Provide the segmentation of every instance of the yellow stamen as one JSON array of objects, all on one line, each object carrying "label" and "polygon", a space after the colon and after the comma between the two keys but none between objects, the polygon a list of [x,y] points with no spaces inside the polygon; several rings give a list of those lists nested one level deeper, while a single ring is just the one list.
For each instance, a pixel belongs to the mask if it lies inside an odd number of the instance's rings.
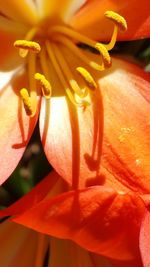
[{"label": "yellow stamen", "polygon": [[[84,43],[92,47],[94,47],[96,42],[85,36],[80,33],[75,31],[74,29],[66,27],[67,26],[56,25],[54,26],[50,29],[49,34],[52,36],[53,33],[57,34],[58,33],[63,34],[69,37],[70,40],[70,37],[79,42]],[[55,36],[54,37],[55,39]]]},{"label": "yellow stamen", "polygon": [[101,65],[95,62],[90,59],[85,55],[83,54],[82,50],[77,47],[79,46],[77,46],[71,41],[66,37],[61,35],[57,35],[56,37],[55,35],[55,40],[58,41],[63,44],[70,50],[81,60],[90,66],[94,69],[99,71],[103,71],[105,68],[104,69],[104,64],[102,63]]},{"label": "yellow stamen", "polygon": [[[35,35],[37,33],[38,29],[37,27],[34,27],[30,29],[27,33],[24,39],[24,40],[29,41],[31,41]],[[28,52],[28,51],[29,50],[20,48],[19,51],[19,55],[24,58],[25,57],[27,56]]]},{"label": "yellow stamen", "polygon": [[116,43],[118,31],[118,26],[115,25],[114,28],[112,36],[110,42],[108,44],[104,44],[105,48],[109,51],[113,49]]},{"label": "yellow stamen", "polygon": [[25,57],[28,53],[28,51],[31,51],[35,53],[39,53],[41,50],[41,49],[40,45],[36,42],[25,40],[18,40],[14,42],[14,46],[17,48],[19,48],[19,53],[21,57]]},{"label": "yellow stamen", "polygon": [[43,73],[45,77],[49,80],[51,80],[50,74],[48,61],[47,57],[46,50],[44,47],[41,51],[40,56],[39,54],[40,58],[40,62],[42,70]]},{"label": "yellow stamen", "polygon": [[91,75],[85,68],[81,67],[77,67],[76,69],[78,72],[84,79],[88,85],[91,89],[95,89],[97,86],[92,76]]},{"label": "yellow stamen", "polygon": [[111,39],[109,43],[104,45],[105,47],[108,51],[112,49],[113,49],[114,45],[115,46],[117,38],[118,30],[118,28],[123,31],[125,31],[127,28],[127,24],[124,18],[118,14],[112,11],[107,11],[106,13],[105,11],[105,16],[109,19],[115,24],[113,32]]},{"label": "yellow stamen", "polygon": [[24,39],[24,40],[28,40],[29,41],[33,40],[33,39],[35,35],[39,29],[36,27],[34,27],[30,29],[27,33]]},{"label": "yellow stamen", "polygon": [[105,66],[108,67],[111,65],[111,58],[106,48],[103,44],[99,43],[96,43],[95,47],[99,52],[102,56],[103,60]]},{"label": "yellow stamen", "polygon": [[67,88],[66,91],[66,93],[71,102],[76,106],[83,107],[84,108],[88,106],[89,105],[91,104],[89,102],[85,100],[81,100],[80,102],[77,101],[75,97],[76,93],[74,96],[70,89]]},{"label": "yellow stamen", "polygon": [[42,88],[43,95],[48,99],[51,97],[51,86],[49,82],[45,77],[45,76],[39,73],[36,73],[34,76],[35,79],[40,82],[40,84]]},{"label": "yellow stamen", "polygon": [[106,13],[105,11],[105,16],[109,19],[111,20],[118,26],[120,30],[125,31],[127,30],[127,25],[126,21],[123,17],[116,13],[112,11],[107,11]]},{"label": "yellow stamen", "polygon": [[25,110],[27,115],[32,117],[33,115],[34,117],[34,109],[32,104],[31,97],[30,97],[28,92],[26,88],[22,88],[20,91],[20,93],[24,106]]},{"label": "yellow stamen", "polygon": [[36,113],[37,105],[37,97],[38,91],[36,87],[36,82],[34,78],[34,75],[36,71],[36,64],[37,60],[36,59],[37,55],[34,53],[30,53],[27,59],[28,60],[27,62],[29,82],[29,88],[30,96],[32,100],[32,104],[34,112],[35,113]]},{"label": "yellow stamen", "polygon": [[[46,52],[46,50],[47,49],[43,48],[40,54],[40,62],[42,71],[46,81],[47,81],[45,85],[47,86],[42,86],[42,91],[44,96],[48,99],[50,98],[52,93],[52,89],[51,85],[49,81],[53,80],[52,79],[51,75],[52,77],[52,75],[49,69],[49,64]],[[44,91],[47,87],[48,91],[47,89],[44,93]],[[48,84],[49,82],[49,86]]]},{"label": "yellow stamen", "polygon": [[15,40],[14,46],[18,48],[22,48],[25,49],[30,50],[36,53],[39,53],[41,49],[39,44],[36,42],[24,40],[17,40],[16,42]]},{"label": "yellow stamen", "polygon": [[[24,40],[18,40],[14,42],[14,46],[19,49],[19,53],[21,57],[26,57],[28,54],[27,61],[27,67],[29,79],[29,84],[28,91],[26,88],[22,88],[20,92],[26,113],[30,116],[34,116],[37,108],[37,97],[39,94],[40,87],[44,96],[48,99],[51,97],[51,85],[49,80],[53,82],[55,80],[51,73],[56,74],[67,95],[72,103],[78,106],[85,106],[90,105],[86,97],[89,93],[89,89],[95,89],[97,85],[90,72],[90,67],[101,72],[111,65],[111,58],[108,51],[112,49],[116,43],[118,31],[119,29],[123,31],[127,30],[127,24],[124,18],[118,14],[112,11],[105,12],[105,17],[114,23],[114,30],[110,42],[107,44],[103,44],[95,41],[83,35],[70,27],[63,25],[55,25],[45,30],[45,24],[41,26],[36,26],[30,29],[25,36]],[[78,47],[77,43],[82,43],[97,50],[100,54],[100,65],[95,57],[89,56],[90,51],[87,53],[83,51]],[[77,60],[77,59],[69,55],[70,51],[78,58],[84,62],[83,66],[87,66],[88,70],[81,65]],[[36,35],[35,40],[42,40],[42,51],[39,43],[32,41]],[[36,82],[37,80],[40,86],[36,86]],[[84,85],[81,77],[85,80]],[[79,75],[75,72],[75,68],[79,74]],[[36,72],[40,69],[41,73]],[[42,31],[44,28],[44,34]],[[65,53],[67,48],[67,54]],[[39,58],[37,55],[39,52]],[[58,82],[58,88],[60,85]]]},{"label": "yellow stamen", "polygon": [[82,107],[87,105],[87,104],[85,101],[84,104],[82,99],[80,103],[79,103],[75,100],[74,96],[69,87],[68,84],[65,79],[61,69],[56,58],[56,55],[54,53],[54,46],[51,45],[50,42],[46,42],[46,46],[49,57],[52,63],[57,74],[59,79],[62,84],[62,86],[63,86],[68,97],[73,104],[78,106],[82,106]]},{"label": "yellow stamen", "polygon": [[[54,39],[56,38],[55,35],[59,34],[63,34],[70,38],[70,37],[77,41],[85,44],[91,47],[96,48],[99,44],[99,49],[100,47],[102,51],[101,52],[99,51],[101,50],[97,49],[101,54],[102,56],[102,60],[103,58],[105,63],[104,63],[107,67],[111,64],[105,64],[106,63],[106,56],[108,60],[108,53],[109,52],[104,50],[107,50],[104,45],[100,43],[97,43],[89,38],[74,30],[70,28],[68,28],[64,26],[57,25],[53,27],[52,27],[50,31],[49,30],[49,34],[54,34]],[[104,58],[103,57],[104,54]],[[110,61],[110,58],[109,60]]]},{"label": "yellow stamen", "polygon": [[84,98],[87,94],[86,90],[82,91],[77,82],[74,78],[70,69],[63,55],[63,54],[57,46],[54,46],[54,50],[57,58],[59,61],[61,65],[61,67],[65,76],[69,83],[71,87],[74,92],[75,93],[82,98]]}]

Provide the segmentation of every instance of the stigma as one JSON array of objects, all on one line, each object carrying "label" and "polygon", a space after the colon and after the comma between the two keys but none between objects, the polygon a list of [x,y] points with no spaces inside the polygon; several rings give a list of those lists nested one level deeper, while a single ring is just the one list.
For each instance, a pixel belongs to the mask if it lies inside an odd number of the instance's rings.
[{"label": "stigma", "polygon": [[[114,26],[111,39],[109,43],[105,44],[95,41],[85,36],[66,25],[53,25],[47,29],[46,34],[43,33],[40,27],[34,27],[28,32],[23,40],[16,40],[14,44],[15,48],[19,49],[19,55],[24,58],[26,58],[26,63],[28,72],[29,88],[24,88],[20,89],[20,94],[25,111],[28,116],[32,117],[36,114],[37,100],[37,95],[40,94],[48,100],[56,93],[51,83],[51,76],[50,69],[53,69],[53,73],[55,80],[59,80],[61,87],[71,103],[76,106],[83,107],[84,108],[90,104],[90,95],[97,87],[97,83],[94,77],[94,73],[103,71],[106,69],[111,67],[111,57],[109,52],[115,45],[117,38],[118,30],[123,31],[127,30],[127,24],[125,19],[118,14],[112,11],[107,11],[104,15]],[[87,53],[77,45],[80,43],[85,45],[89,48]],[[73,57],[73,63],[69,61],[68,56],[66,56],[66,52]],[[91,59],[91,55],[95,50],[96,60]]]}]

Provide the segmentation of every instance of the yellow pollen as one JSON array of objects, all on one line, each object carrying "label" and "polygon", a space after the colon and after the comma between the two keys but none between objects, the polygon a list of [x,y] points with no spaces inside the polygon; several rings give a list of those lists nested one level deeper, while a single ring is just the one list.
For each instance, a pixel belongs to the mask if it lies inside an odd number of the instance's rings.
[{"label": "yellow pollen", "polygon": [[126,21],[123,17],[116,13],[112,11],[107,11],[106,13],[105,11],[105,16],[109,19],[111,20],[118,26],[120,30],[125,31],[127,30],[127,25]]},{"label": "yellow pollen", "polygon": [[30,97],[28,92],[26,88],[23,88],[20,90],[20,94],[24,105],[25,110],[27,115],[33,117],[34,115],[34,111],[31,99],[31,97]]},{"label": "yellow pollen", "polygon": [[19,53],[21,57],[25,57],[28,53],[28,51],[31,51],[35,53],[39,53],[41,50],[41,49],[40,45],[36,42],[25,40],[18,40],[14,42],[14,45],[15,47],[20,49]]},{"label": "yellow pollen", "polygon": [[43,96],[44,94],[45,98],[49,99],[51,96],[51,86],[49,82],[45,77],[45,76],[39,73],[36,73],[34,76],[35,79],[40,82],[40,84],[42,88]]},{"label": "yellow pollen", "polygon": [[104,45],[100,43],[96,43],[95,47],[99,52],[102,56],[103,60],[105,66],[108,67],[111,65],[111,58],[108,52],[108,51]]},{"label": "yellow pollen", "polygon": [[81,67],[77,67],[76,69],[81,76],[82,76],[87,83],[88,85],[91,89],[95,89],[97,86],[92,76],[91,75],[85,68]]}]

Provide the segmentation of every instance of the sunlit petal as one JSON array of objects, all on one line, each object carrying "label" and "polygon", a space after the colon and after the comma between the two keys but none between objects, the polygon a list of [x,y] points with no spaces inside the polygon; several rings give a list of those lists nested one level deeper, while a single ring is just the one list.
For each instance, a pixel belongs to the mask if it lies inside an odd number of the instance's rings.
[{"label": "sunlit petal", "polygon": [[104,135],[102,151],[101,165],[106,171],[101,171],[103,178],[110,182],[111,186],[113,186],[113,181],[116,180],[131,189],[143,193],[150,193],[150,178],[149,180],[150,166],[149,164],[150,160],[150,122],[149,118],[150,106],[150,99],[149,95],[150,91],[150,80],[149,75],[147,75],[139,68],[134,65],[119,61],[114,61],[113,69],[105,76],[99,80],[102,95],[104,110]]},{"label": "sunlit petal", "polygon": [[38,114],[31,119],[25,114],[25,111],[22,105],[21,100],[19,97],[19,92],[20,88],[26,84],[26,80],[24,75],[17,72],[14,78],[12,78],[11,83],[7,85],[3,88],[1,88],[0,93],[0,130],[1,128],[0,135],[0,152],[1,150],[0,157],[0,183],[3,183],[9,176],[17,165],[23,153],[32,133],[36,123]]}]

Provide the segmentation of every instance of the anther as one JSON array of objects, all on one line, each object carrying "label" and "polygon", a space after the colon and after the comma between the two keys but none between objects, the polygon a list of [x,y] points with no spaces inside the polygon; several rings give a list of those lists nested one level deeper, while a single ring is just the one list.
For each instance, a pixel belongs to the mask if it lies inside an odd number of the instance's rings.
[{"label": "anther", "polygon": [[120,30],[125,31],[127,30],[127,25],[126,21],[123,17],[116,13],[112,11],[107,11],[106,13],[105,11],[105,16],[109,19],[111,20],[118,26]]},{"label": "anther", "polygon": [[35,53],[39,53],[41,50],[41,49],[40,45],[36,42],[25,40],[18,40],[14,42],[14,45],[15,47],[20,49],[20,56],[25,57],[27,55],[28,51],[31,51]]},{"label": "anther", "polygon": [[103,44],[99,43],[96,43],[95,47],[99,52],[102,56],[103,62],[106,67],[109,67],[111,64],[111,58],[106,48]]},{"label": "anther", "polygon": [[95,89],[97,86],[92,76],[91,75],[85,68],[81,67],[77,67],[76,69],[78,73],[82,76],[88,85],[91,89]]},{"label": "anther", "polygon": [[20,93],[24,106],[25,110],[27,115],[32,117],[33,115],[34,117],[34,112],[32,103],[31,98],[29,95],[29,94],[26,88],[22,88],[20,91]]},{"label": "anther", "polygon": [[44,94],[45,98],[49,99],[51,96],[51,86],[49,82],[45,77],[45,76],[39,73],[36,73],[34,76],[34,77],[40,84],[42,88],[43,96]]}]

